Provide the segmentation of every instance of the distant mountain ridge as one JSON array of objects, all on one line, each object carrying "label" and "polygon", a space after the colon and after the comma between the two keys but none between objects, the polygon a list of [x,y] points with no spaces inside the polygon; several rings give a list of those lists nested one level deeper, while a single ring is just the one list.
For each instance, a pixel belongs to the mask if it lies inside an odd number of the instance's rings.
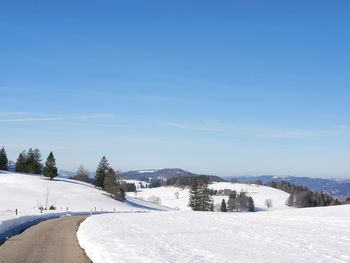
[{"label": "distant mountain ridge", "polygon": [[[164,168],[166,169],[154,170],[138,170],[125,172],[121,174],[121,177],[126,179],[130,179],[144,181],[149,182],[149,180],[153,178],[157,178],[168,179],[178,177],[183,177],[198,176],[198,174],[195,174],[184,170],[179,168]],[[219,182],[226,181],[222,178],[217,176],[211,175],[207,175],[211,180],[212,181],[217,181]]]},{"label": "distant mountain ridge", "polygon": [[63,170],[59,170],[58,172],[58,176],[62,178],[70,178],[76,175],[76,172],[69,171]]},{"label": "distant mountain ridge", "polygon": [[339,197],[350,196],[350,179],[335,179],[315,178],[305,177],[283,176],[263,175],[261,176],[241,176],[235,177],[241,182],[250,182],[258,180],[261,180],[263,184],[273,181],[285,181],[297,185],[302,185],[308,187],[310,190],[318,192],[324,192]]}]

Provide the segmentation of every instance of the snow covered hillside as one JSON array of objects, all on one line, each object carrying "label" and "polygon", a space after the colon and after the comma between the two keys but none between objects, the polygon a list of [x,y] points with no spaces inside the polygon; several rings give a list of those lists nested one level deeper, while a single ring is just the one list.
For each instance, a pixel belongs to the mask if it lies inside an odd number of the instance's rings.
[{"label": "snow covered hillside", "polygon": [[[103,212],[128,212],[143,211],[166,210],[166,208],[131,198],[128,198],[126,202],[122,203],[114,200],[101,191],[89,184],[73,180],[58,178],[53,181],[48,180],[40,176],[1,172],[0,175],[0,239],[3,238],[4,232],[8,231],[16,227],[20,224],[26,224],[31,221],[41,219],[56,217],[67,211],[72,212]],[[51,215],[40,215],[39,206],[48,207],[52,205],[56,207],[56,211],[45,211],[43,212]],[[18,215],[14,214],[17,208]]]},{"label": "snow covered hillside", "polygon": [[56,207],[58,212],[69,210],[70,211],[86,211],[90,213],[91,209],[98,211],[134,211],[136,206],[139,210],[141,207],[147,210],[148,208],[153,209],[161,208],[155,205],[130,198],[125,203],[119,202],[111,198],[103,191],[99,190],[90,184],[78,181],[60,178],[51,181],[36,175],[29,175],[13,173],[3,173],[0,173],[0,218],[6,214],[13,214],[17,208],[19,215],[35,214],[39,212],[38,206],[48,206],[52,205]]},{"label": "snow covered hillside", "polygon": [[[283,209],[290,209],[286,204],[289,194],[280,190],[269,187],[251,184],[230,183],[226,182],[221,182],[219,183],[214,183],[208,186],[215,190],[222,190],[226,189],[235,190],[238,192],[243,191],[247,192],[247,194],[253,198],[255,204],[256,210],[266,210],[265,201],[267,199],[271,199],[273,207],[272,206],[271,210]],[[127,193],[127,195],[133,197],[142,199],[147,200],[152,196],[156,196],[160,197],[162,205],[173,208],[183,210],[191,210],[188,206],[189,200],[189,189],[184,187],[184,189],[177,187],[162,187],[156,188],[139,189],[139,191],[135,196],[135,193]],[[215,204],[220,203],[224,199],[228,200],[228,196],[214,196],[213,199]],[[176,197],[176,193],[178,193],[178,198]]]},{"label": "snow covered hillside", "polygon": [[119,214],[101,215],[88,218],[80,227],[78,231],[78,237],[80,244],[94,263],[132,262],[155,262],[170,263],[174,262],[193,263],[215,263],[244,262],[249,263],[264,262],[307,262],[314,263],[350,262],[350,205],[331,207],[279,210],[270,212],[248,213],[222,213],[181,211],[173,212],[162,212],[138,214]]},{"label": "snow covered hillside", "polygon": [[89,211],[96,208],[99,211],[104,210],[113,211],[114,209],[121,210],[130,210],[129,206],[112,199],[91,185],[77,181],[59,178],[53,181],[45,179],[40,176],[29,175],[9,173],[10,174],[0,174],[0,213],[7,211],[13,212],[17,208],[20,214],[28,214],[39,213],[39,206],[46,206],[54,205],[58,211],[64,211],[68,208],[69,211]]}]

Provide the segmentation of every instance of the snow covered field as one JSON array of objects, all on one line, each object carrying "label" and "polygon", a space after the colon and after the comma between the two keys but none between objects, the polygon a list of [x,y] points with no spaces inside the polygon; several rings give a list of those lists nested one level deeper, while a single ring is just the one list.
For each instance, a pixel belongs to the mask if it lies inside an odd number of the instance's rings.
[{"label": "snow covered field", "polygon": [[[289,194],[280,190],[268,187],[251,184],[232,183],[224,182],[210,184],[209,187],[215,190],[221,190],[225,189],[236,190],[238,193],[242,190],[246,192],[250,196],[253,198],[257,210],[266,210],[265,201],[267,199],[271,199],[273,206],[270,210],[290,209],[286,204]],[[188,207],[189,199],[189,192],[188,188],[183,189],[178,187],[161,187],[159,188],[148,188],[140,189],[135,197],[135,193],[127,193],[128,196],[133,197],[140,198],[146,200],[152,196],[156,196],[160,197],[162,205],[173,208],[183,210],[192,210]],[[222,199],[228,200],[228,196],[213,196],[214,204],[221,203]],[[178,198],[176,198],[175,193],[179,194]]]},{"label": "snow covered field", "polygon": [[177,262],[189,263],[218,262],[243,262],[247,263],[266,262],[325,262],[350,262],[350,205],[344,206],[301,209],[293,209],[252,213],[222,213],[182,211],[170,212],[160,212],[140,214],[115,214],[94,216],[87,219],[79,228],[78,235],[79,242],[94,263],[131,262],[160,262],[164,263]]}]

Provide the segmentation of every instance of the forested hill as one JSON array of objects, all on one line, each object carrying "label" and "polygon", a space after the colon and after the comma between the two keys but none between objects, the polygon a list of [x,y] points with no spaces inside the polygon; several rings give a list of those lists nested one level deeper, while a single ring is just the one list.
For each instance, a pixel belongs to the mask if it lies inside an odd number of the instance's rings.
[{"label": "forested hill", "polygon": [[279,176],[266,175],[264,176],[240,176],[235,178],[241,182],[251,182],[259,180],[264,184],[274,181],[275,182],[279,182],[284,181],[296,185],[300,185],[308,187],[311,191],[322,192],[327,193],[339,197],[343,197],[350,196],[350,179],[335,179],[317,178],[305,177],[285,176],[287,177]]},{"label": "forested hill", "polygon": [[[152,179],[156,178],[169,179],[173,178],[186,177],[197,176],[198,174],[193,173],[177,168],[165,168],[167,169],[153,170],[140,170],[130,171],[122,173],[121,177],[127,179],[131,179],[144,181],[149,182],[151,178]],[[210,180],[220,182],[225,181],[223,178],[216,176],[209,175]]]}]

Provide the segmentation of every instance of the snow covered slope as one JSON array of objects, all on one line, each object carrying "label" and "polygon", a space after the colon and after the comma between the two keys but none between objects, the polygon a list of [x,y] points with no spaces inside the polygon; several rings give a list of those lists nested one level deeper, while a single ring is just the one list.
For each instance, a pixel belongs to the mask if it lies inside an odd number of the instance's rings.
[{"label": "snow covered slope", "polygon": [[90,184],[78,181],[60,178],[51,181],[40,176],[11,173],[1,173],[0,174],[0,218],[8,214],[13,215],[17,208],[19,215],[38,214],[39,212],[38,206],[48,206],[53,205],[57,208],[57,212],[69,210],[70,211],[85,211],[90,212],[91,210],[95,211],[134,211],[136,206],[139,209],[163,209],[163,208],[152,204],[131,198],[128,198],[128,202],[123,203],[112,199],[103,191],[99,190]]},{"label": "snow covered slope", "polygon": [[[221,190],[225,189],[236,190],[237,192],[244,191],[253,198],[257,210],[266,210],[265,201],[267,199],[271,199],[273,206],[270,210],[289,209],[289,208],[286,204],[289,194],[280,190],[269,187],[252,184],[245,184],[235,183],[222,182],[218,183],[214,183],[208,186],[215,190]],[[189,191],[187,187],[183,189],[178,187],[159,187],[161,188],[140,189],[136,196],[135,193],[127,193],[128,196],[139,198],[146,200],[152,196],[158,196],[161,200],[161,204],[173,208],[183,210],[191,210],[188,206],[189,200]],[[224,199],[228,200],[228,196],[214,196],[214,203],[220,203]],[[176,198],[175,193],[179,194],[178,198]]]},{"label": "snow covered slope", "polygon": [[193,263],[225,263],[234,262],[257,263],[284,262],[295,263],[304,262],[315,263],[350,262],[350,205],[343,206],[301,209],[292,209],[253,213],[222,213],[181,211],[173,212],[134,214],[115,214],[95,216],[87,219],[80,227],[78,233],[79,242],[94,263],[132,262],[155,262],[170,263],[174,262]]},{"label": "snow covered slope", "polygon": [[52,181],[43,178],[39,176],[19,174],[9,173],[11,174],[0,174],[0,213],[6,211],[13,211],[17,208],[20,214],[30,214],[39,212],[38,206],[46,206],[54,205],[58,211],[64,211],[68,208],[69,211],[89,211],[96,208],[99,211],[104,210],[113,211],[114,209],[121,210],[130,210],[130,206],[123,204],[112,199],[91,185],[77,181],[59,178],[59,179]]},{"label": "snow covered slope", "polygon": [[[6,233],[11,232],[22,225],[27,225],[38,220],[43,220],[54,217],[60,216],[68,210],[70,212],[101,212],[127,212],[144,211],[167,210],[167,208],[130,198],[124,203],[116,201],[106,195],[106,193],[97,189],[93,186],[89,184],[77,181],[59,178],[51,181],[36,175],[28,175],[2,172],[0,175],[0,240],[6,236]],[[52,205],[56,207],[57,211],[44,211],[44,215],[40,215],[39,206],[48,207]],[[14,214],[17,208],[18,215]]]}]

